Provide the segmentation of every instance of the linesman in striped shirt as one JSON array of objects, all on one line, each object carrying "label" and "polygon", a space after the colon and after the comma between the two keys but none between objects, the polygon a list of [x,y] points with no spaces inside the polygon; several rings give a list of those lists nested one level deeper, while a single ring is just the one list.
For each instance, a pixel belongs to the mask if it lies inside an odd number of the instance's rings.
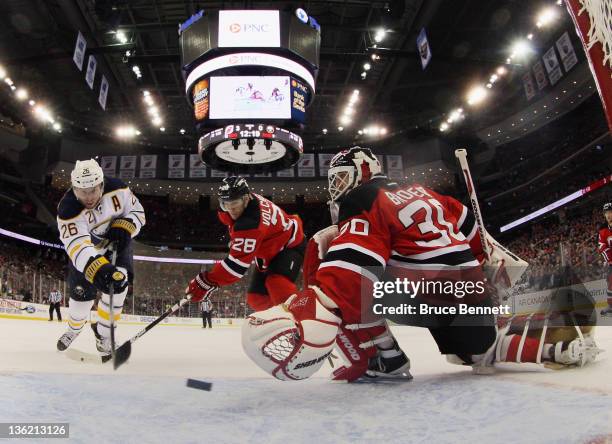
[{"label": "linesman in striped shirt", "polygon": [[[61,351],[66,350],[80,332],[89,317],[91,308],[99,290],[102,294],[97,306],[98,322],[92,325],[96,339],[97,350],[103,355],[110,354],[110,289],[114,288],[113,313],[115,321],[119,319],[128,289],[128,284],[133,278],[133,256],[131,239],[138,235],[145,222],[144,210],[138,199],[120,179],[104,177],[102,169],[94,159],[77,162],[71,174],[72,188],[67,191],[59,204],[57,220],[60,238],[70,259],[68,276],[69,294],[69,311],[68,328],[58,341],[57,348]],[[112,241],[117,251],[116,265],[111,264],[111,252],[107,247]]]},{"label": "linesman in striped shirt", "polygon": [[62,320],[60,309],[62,299],[62,295],[60,291],[55,289],[50,292],[48,299],[49,305],[49,321],[53,321],[53,313],[55,309],[57,315],[57,319],[60,323]]}]

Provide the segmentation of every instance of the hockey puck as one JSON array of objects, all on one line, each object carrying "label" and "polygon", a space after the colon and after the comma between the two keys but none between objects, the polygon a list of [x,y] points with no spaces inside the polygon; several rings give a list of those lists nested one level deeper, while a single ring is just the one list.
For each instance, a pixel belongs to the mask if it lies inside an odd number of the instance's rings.
[{"label": "hockey puck", "polygon": [[210,383],[203,381],[192,379],[187,379],[186,384],[186,386],[191,388],[203,390],[207,391],[211,391],[212,387],[212,383]]}]

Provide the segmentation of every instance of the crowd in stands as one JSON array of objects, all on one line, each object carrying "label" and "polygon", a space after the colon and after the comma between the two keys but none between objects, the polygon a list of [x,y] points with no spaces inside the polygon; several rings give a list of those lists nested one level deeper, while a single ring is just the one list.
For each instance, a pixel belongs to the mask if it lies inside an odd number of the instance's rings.
[{"label": "crowd in stands", "polygon": [[555,216],[527,227],[520,232],[512,234],[512,240],[507,243],[508,248],[530,264],[520,282],[521,289],[540,290],[558,286],[570,275],[576,276],[583,282],[602,278],[607,271],[603,266],[602,257],[597,251],[597,240],[598,228],[604,221],[601,209],[597,208],[584,214],[566,218],[561,223]]}]

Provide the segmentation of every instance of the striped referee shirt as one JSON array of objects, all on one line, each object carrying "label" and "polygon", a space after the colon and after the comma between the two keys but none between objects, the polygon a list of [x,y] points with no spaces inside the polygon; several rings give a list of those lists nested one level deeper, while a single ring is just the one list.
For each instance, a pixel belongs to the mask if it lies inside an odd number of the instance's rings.
[{"label": "striped referee shirt", "polygon": [[203,311],[207,311],[207,312],[212,310],[212,303],[210,300],[206,300],[201,302],[201,310]]},{"label": "striped referee shirt", "polygon": [[61,292],[57,291],[51,291],[48,299],[50,303],[57,303],[61,301],[62,300],[62,296]]}]

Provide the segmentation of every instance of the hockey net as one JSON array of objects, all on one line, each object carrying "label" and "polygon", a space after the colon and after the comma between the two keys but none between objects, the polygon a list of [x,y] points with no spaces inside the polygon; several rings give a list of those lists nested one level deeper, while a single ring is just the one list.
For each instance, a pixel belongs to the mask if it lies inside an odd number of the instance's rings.
[{"label": "hockey net", "polygon": [[612,132],[612,0],[566,0],[568,8],[584,47],[604,109],[609,127]]}]

